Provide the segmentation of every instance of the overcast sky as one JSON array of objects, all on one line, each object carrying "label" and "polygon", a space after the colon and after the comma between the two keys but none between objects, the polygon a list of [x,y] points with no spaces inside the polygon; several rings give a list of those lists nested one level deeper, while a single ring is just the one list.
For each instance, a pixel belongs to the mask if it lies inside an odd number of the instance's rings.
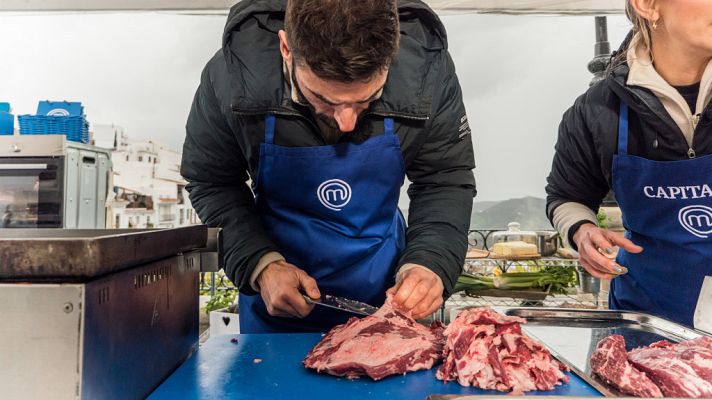
[{"label": "overcast sky", "polygon": [[[197,16],[151,13],[123,13],[119,14],[41,15],[0,15],[0,101],[11,101],[16,114],[34,113],[39,99],[82,101],[90,122],[123,125],[130,137],[160,140],[180,150],[185,136],[184,125],[202,68],[220,45],[225,16]],[[477,167],[475,171],[479,193],[477,201],[529,196],[545,197],[544,187],[553,154],[557,128],[562,114],[587,87],[592,76],[585,67],[593,57],[594,19],[590,17],[495,16],[470,14],[442,16],[449,33],[450,50],[456,64],[472,129]],[[609,17],[609,33],[612,46],[617,48],[630,26],[623,17]]]}]

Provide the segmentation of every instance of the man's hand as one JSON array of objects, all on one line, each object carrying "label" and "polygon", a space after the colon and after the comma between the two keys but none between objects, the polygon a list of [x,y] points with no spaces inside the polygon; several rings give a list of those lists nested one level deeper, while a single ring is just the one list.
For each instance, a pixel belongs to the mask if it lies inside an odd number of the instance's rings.
[{"label": "man's hand", "polygon": [[393,295],[393,299],[400,307],[406,311],[411,311],[411,314],[414,319],[421,319],[435,312],[443,304],[443,295],[444,287],[440,277],[430,270],[423,266],[412,264],[406,264],[402,267],[407,267],[414,266],[403,273],[397,275],[397,280],[395,286],[389,289],[387,293]]},{"label": "man's hand", "polygon": [[579,260],[586,270],[594,277],[601,279],[609,280],[619,275],[627,273],[627,269],[615,262],[613,248],[614,246],[618,246],[631,253],[639,253],[643,251],[642,247],[636,245],[621,234],[600,228],[593,224],[585,224],[580,226],[573,237],[574,241],[577,245],[580,256]]},{"label": "man's hand", "polygon": [[270,315],[275,316],[305,318],[312,310],[315,305],[307,304],[301,293],[307,294],[310,298],[318,299],[320,294],[316,281],[304,271],[282,260],[269,264],[260,274],[257,279],[262,298]]}]

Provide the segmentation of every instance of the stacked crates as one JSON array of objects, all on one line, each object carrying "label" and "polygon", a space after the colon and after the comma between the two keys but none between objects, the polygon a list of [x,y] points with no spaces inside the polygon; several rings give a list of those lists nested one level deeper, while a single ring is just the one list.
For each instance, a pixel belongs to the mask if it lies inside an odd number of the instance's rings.
[{"label": "stacked crates", "polygon": [[36,115],[22,115],[18,116],[19,125],[21,134],[26,135],[58,134],[66,136],[68,140],[83,143],[89,143],[89,138],[88,123],[85,116],[83,107],[80,102],[62,102],[40,101],[38,107]]}]

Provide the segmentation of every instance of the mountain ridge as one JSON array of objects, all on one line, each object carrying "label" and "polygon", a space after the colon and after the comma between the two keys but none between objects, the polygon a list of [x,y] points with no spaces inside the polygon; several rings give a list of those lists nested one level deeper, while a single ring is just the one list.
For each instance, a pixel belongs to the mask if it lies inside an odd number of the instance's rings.
[{"label": "mountain ridge", "polygon": [[551,230],[553,229],[546,215],[546,203],[545,199],[529,196],[526,197],[509,199],[497,202],[498,201],[475,202],[470,222],[470,229],[479,229],[483,230],[492,229],[497,229],[506,230],[509,222],[520,222],[522,230]]}]

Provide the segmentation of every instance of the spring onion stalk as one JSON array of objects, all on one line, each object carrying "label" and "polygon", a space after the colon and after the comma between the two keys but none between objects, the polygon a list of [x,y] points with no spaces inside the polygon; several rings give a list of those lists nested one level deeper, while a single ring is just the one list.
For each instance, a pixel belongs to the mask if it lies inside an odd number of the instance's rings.
[{"label": "spring onion stalk", "polygon": [[528,290],[532,289],[547,290],[553,294],[566,293],[567,288],[575,284],[576,280],[575,268],[571,267],[545,267],[537,272],[516,272],[508,273],[497,270],[491,275],[484,275],[464,274],[460,276],[455,287],[455,292],[462,291],[473,291],[485,289],[520,290]]}]

